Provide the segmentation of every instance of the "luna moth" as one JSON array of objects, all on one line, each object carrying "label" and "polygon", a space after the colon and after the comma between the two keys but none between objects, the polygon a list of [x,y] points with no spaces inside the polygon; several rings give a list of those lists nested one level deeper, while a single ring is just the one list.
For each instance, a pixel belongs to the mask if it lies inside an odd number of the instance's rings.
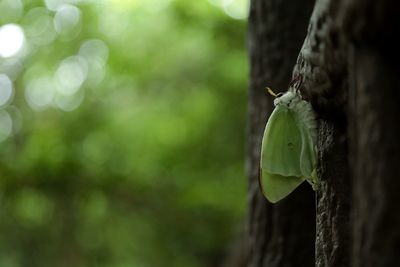
[{"label": "luna moth", "polygon": [[270,94],[275,96],[274,102],[275,108],[268,120],[265,129],[262,142],[260,168],[260,184],[263,194],[270,202],[275,203],[287,196],[303,182],[307,181],[316,189],[318,180],[316,175],[317,159],[316,139],[317,133],[317,126],[315,114],[310,103],[302,99],[300,92],[292,86],[288,91],[284,93],[275,94],[271,89],[267,88]]}]

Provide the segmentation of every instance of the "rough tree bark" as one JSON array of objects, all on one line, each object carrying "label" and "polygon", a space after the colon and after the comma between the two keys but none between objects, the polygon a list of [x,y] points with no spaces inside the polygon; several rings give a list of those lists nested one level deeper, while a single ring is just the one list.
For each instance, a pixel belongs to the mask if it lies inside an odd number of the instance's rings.
[{"label": "rough tree bark", "polygon": [[352,219],[353,226],[352,267],[364,267],[381,266],[388,267],[400,265],[399,253],[400,249],[400,178],[400,104],[400,81],[399,77],[400,65],[400,42],[397,37],[400,27],[400,19],[398,13],[400,6],[399,1],[389,0],[376,1],[368,0],[354,0],[347,3],[343,1],[342,22],[346,36],[349,41],[349,69],[350,91],[349,105],[351,113],[350,122],[350,129],[351,166],[353,180]]},{"label": "rough tree bark", "polygon": [[[397,210],[400,204],[400,180],[397,176],[400,172],[400,143],[397,139],[400,135],[400,106],[397,102],[400,98],[400,82],[398,76],[400,61],[399,41],[395,38],[399,28],[398,3],[393,0],[376,1],[368,0],[317,0],[308,27],[308,33],[293,69],[293,77],[300,75],[304,78],[300,89],[304,97],[311,102],[319,118],[318,146],[320,163],[318,169],[321,186],[316,194],[317,204],[315,214],[307,209],[315,207],[307,201],[310,194],[302,188],[286,201],[275,206],[263,204],[258,192],[256,181],[260,140],[266,115],[272,108],[262,95],[264,85],[282,86],[289,81],[283,78],[279,68],[292,60],[292,55],[285,50],[289,43],[270,48],[266,40],[278,40],[273,42],[289,42],[286,31],[272,29],[278,24],[286,23],[286,17],[280,17],[283,11],[277,7],[278,0],[253,0],[251,4],[250,25],[250,43],[251,75],[249,113],[250,128],[249,139],[249,224],[250,249],[248,266],[310,266],[308,247],[315,241],[315,266],[398,266],[400,246],[400,214]],[[302,213],[316,220],[316,233],[313,241],[299,239],[294,232],[283,232],[281,222],[298,221],[303,227],[306,219],[297,217]],[[271,64],[271,55],[282,54],[290,57],[282,59],[283,64]],[[292,251],[294,245],[300,254],[287,256],[286,251]],[[303,210],[291,215],[288,211],[292,206]],[[302,32],[300,24],[290,32]],[[289,257],[294,257],[301,260],[295,264]],[[274,20],[274,16],[281,19]]]}]

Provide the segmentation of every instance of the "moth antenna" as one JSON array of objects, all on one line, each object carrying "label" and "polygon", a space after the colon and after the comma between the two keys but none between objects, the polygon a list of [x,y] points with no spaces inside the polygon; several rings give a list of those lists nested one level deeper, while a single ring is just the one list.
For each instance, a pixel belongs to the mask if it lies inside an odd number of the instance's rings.
[{"label": "moth antenna", "polygon": [[266,87],[266,88],[267,92],[271,95],[275,97],[279,96],[271,89],[272,88]]},{"label": "moth antenna", "polygon": [[295,90],[295,92],[299,92],[299,88],[303,81],[303,78],[301,74],[296,74],[298,75],[295,75],[289,84],[289,88],[294,88]]}]

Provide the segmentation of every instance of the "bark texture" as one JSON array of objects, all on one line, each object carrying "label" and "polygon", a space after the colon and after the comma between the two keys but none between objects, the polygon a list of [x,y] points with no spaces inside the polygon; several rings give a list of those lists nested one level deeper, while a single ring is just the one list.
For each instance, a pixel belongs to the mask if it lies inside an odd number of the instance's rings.
[{"label": "bark texture", "polygon": [[352,267],[365,267],[380,266],[384,267],[399,266],[400,238],[400,214],[399,210],[400,202],[400,139],[400,81],[399,77],[400,65],[400,43],[397,38],[400,21],[398,14],[400,4],[396,1],[378,1],[354,0],[345,6],[343,13],[343,21],[351,47],[349,49],[350,91],[349,105],[351,113],[350,122],[351,158],[352,174],[354,187],[352,203],[353,215],[353,226]]},{"label": "bark texture", "polygon": [[[311,242],[309,228],[298,228],[294,221],[303,226],[306,221],[304,215],[314,219],[314,207],[306,184],[287,199],[274,206],[265,203],[259,193],[257,185],[259,153],[262,131],[272,105],[261,90],[265,85],[286,90],[289,80],[286,76],[298,39],[304,20],[303,15],[309,11],[300,3],[274,0],[252,0],[250,17],[250,41],[251,77],[249,111],[250,120],[248,161],[250,206],[249,216],[250,257],[248,266],[313,266],[314,262],[309,261],[309,245],[315,241],[315,266],[352,266],[356,267],[399,266],[398,254],[400,250],[400,181],[399,177],[400,169],[400,96],[400,42],[396,40],[400,23],[398,12],[400,4],[393,0],[374,1],[370,0],[317,0],[308,25],[308,32],[294,66],[293,77],[301,76],[303,81],[300,87],[303,96],[311,102],[319,118],[318,148],[319,154],[318,176],[322,182],[317,194],[315,239]],[[308,236],[303,240],[292,233],[303,232]],[[288,37],[288,32],[297,35]],[[289,12],[295,12],[288,18]]]},{"label": "bark texture", "polygon": [[[379,52],[362,48],[354,50],[352,75],[354,82],[352,89],[352,96],[353,100],[351,106],[354,110],[354,118],[352,130],[356,133],[353,137],[352,144],[354,188],[353,207],[354,211],[353,222],[354,239],[353,254],[353,266],[357,267],[388,266],[399,266],[400,238],[400,214],[399,210],[400,200],[400,147],[398,139],[400,135],[400,106],[398,102],[400,98],[400,86],[399,73],[393,69],[389,59],[385,59]],[[399,70],[398,63],[394,63],[397,70]]]},{"label": "bark texture", "polygon": [[320,187],[317,192],[316,225],[315,254],[315,266],[349,266],[350,258],[350,213],[351,183],[348,165],[347,110],[347,98],[348,88],[347,83],[346,42],[342,39],[342,34],[337,22],[340,1],[320,1],[316,3],[310,22],[307,37],[300,52],[297,63],[294,69],[294,76],[301,75],[303,79],[301,89],[303,96],[311,102],[319,118],[318,146],[319,158],[318,176],[321,182]]},{"label": "bark texture", "polygon": [[308,22],[313,7],[313,0],[288,2],[284,0],[252,0],[249,21],[249,46],[251,73],[249,99],[249,115],[247,169],[249,180],[248,254],[248,261],[247,266],[256,267],[266,266],[271,267],[278,266],[291,267],[312,266],[314,261],[314,239],[315,231],[314,194],[310,187],[303,185],[299,188],[288,198],[275,205],[269,204],[261,194],[258,183],[260,150],[262,136],[267,119],[273,108],[272,97],[266,94],[265,86],[269,86],[279,91],[285,91],[290,80],[293,67],[305,36]]}]

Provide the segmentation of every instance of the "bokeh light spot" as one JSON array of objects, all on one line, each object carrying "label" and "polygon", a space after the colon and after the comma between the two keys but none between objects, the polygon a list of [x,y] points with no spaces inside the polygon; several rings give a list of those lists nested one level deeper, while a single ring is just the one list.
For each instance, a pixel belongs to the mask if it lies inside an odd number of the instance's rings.
[{"label": "bokeh light spot", "polygon": [[223,6],[223,1],[225,0],[208,0],[210,3],[216,6]]},{"label": "bokeh light spot", "polygon": [[21,71],[23,70],[24,66],[23,62],[20,58],[14,57],[10,57],[12,58],[0,58],[0,73],[7,75],[10,79],[10,80],[14,81],[18,78]]},{"label": "bokeh light spot", "polygon": [[64,111],[72,111],[79,107],[82,102],[84,98],[84,91],[81,90],[75,94],[71,95],[67,95],[57,94],[54,99],[54,104],[60,109]]},{"label": "bokeh light spot", "polygon": [[30,43],[37,45],[46,45],[51,43],[55,38],[56,34],[53,23],[53,18],[48,10],[44,8],[34,8],[27,13],[24,17],[22,23],[24,27],[25,33]]},{"label": "bokeh light spot", "polygon": [[243,19],[247,18],[248,14],[249,6],[249,1],[247,0],[208,0],[210,3],[221,8],[226,14],[232,18],[237,19]]},{"label": "bokeh light spot", "polygon": [[29,81],[26,87],[25,92],[25,96],[28,103],[32,108],[36,110],[40,110],[51,104],[53,100],[54,95],[54,91],[55,85],[51,77],[46,76],[44,77],[36,78]]},{"label": "bokeh light spot", "polygon": [[107,61],[109,51],[107,46],[102,40],[96,39],[92,39],[84,42],[82,44],[79,51],[79,54],[85,57],[86,59],[91,60],[96,60]]},{"label": "bokeh light spot", "polygon": [[13,94],[13,87],[12,82],[8,76],[4,74],[0,74],[0,107],[8,103],[10,100]]},{"label": "bokeh light spot", "polygon": [[1,0],[0,3],[0,10],[2,11],[1,15],[1,19],[4,21],[17,21],[23,14],[23,3],[19,0]]},{"label": "bokeh light spot", "polygon": [[22,29],[19,25],[15,24],[7,24],[1,27],[0,28],[0,57],[11,57],[15,55],[22,49],[24,42],[24,34]]},{"label": "bokeh light spot", "polygon": [[45,4],[48,9],[53,11],[57,11],[58,8],[64,4],[65,0],[44,0]]},{"label": "bokeh light spot", "polygon": [[0,110],[0,142],[1,142],[8,138],[10,135],[12,131],[12,119],[8,112],[4,110]]},{"label": "bokeh light spot", "polygon": [[235,19],[246,19],[248,15],[249,4],[247,0],[224,0],[223,5],[224,10],[227,15]]},{"label": "bokeh light spot", "polygon": [[98,85],[103,79],[105,75],[105,67],[109,52],[107,45],[101,40],[97,39],[91,39],[93,40],[88,40],[83,43],[82,44],[79,51],[79,55],[85,58],[88,64],[87,82],[86,84],[93,87]]},{"label": "bokeh light spot", "polygon": [[75,6],[66,4],[61,6],[57,11],[54,17],[54,24],[55,30],[59,33],[62,38],[66,40],[70,40],[74,38],[79,34],[81,27],[81,12],[79,8]]},{"label": "bokeh light spot", "polygon": [[55,77],[57,85],[57,90],[60,94],[69,95],[75,94],[80,88],[87,76],[88,68],[88,64],[84,57],[78,56],[72,56],[63,60],[60,64],[55,74]]},{"label": "bokeh light spot", "polygon": [[14,212],[16,218],[20,224],[26,227],[35,227],[45,223],[50,217],[52,210],[52,204],[45,195],[35,190],[31,189],[22,189],[16,196],[14,203]]}]

